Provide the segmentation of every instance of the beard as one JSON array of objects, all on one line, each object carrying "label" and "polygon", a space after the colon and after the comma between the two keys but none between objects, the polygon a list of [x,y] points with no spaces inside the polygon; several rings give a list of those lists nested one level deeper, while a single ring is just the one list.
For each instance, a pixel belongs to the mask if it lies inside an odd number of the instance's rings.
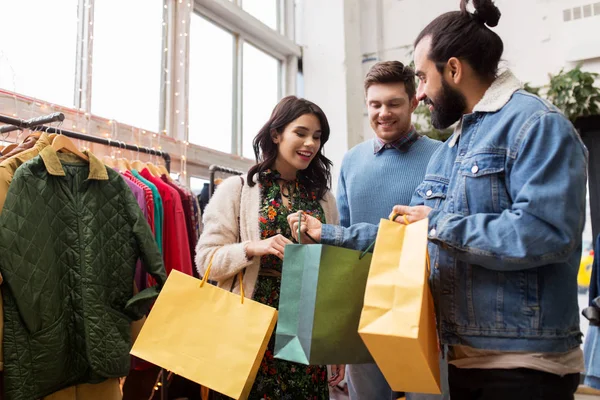
[{"label": "beard", "polygon": [[452,88],[446,81],[442,79],[442,89],[438,97],[433,102],[430,98],[426,98],[423,102],[427,105],[431,105],[434,107],[431,113],[431,123],[435,129],[445,129],[457,121],[461,118],[467,106],[465,96],[457,90]]}]

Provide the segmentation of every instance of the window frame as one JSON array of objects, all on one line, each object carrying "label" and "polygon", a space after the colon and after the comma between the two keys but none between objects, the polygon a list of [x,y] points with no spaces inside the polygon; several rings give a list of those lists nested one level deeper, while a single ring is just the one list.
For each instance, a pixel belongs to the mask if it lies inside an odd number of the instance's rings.
[{"label": "window frame", "polygon": [[[293,17],[294,0],[278,0],[277,20],[278,32],[272,29],[242,8],[239,0],[195,0],[193,12],[207,19],[214,24],[234,35],[234,59],[232,75],[233,82],[232,119],[232,141],[231,155],[242,157],[243,141],[243,68],[244,58],[243,51],[244,43],[248,43],[268,55],[279,61],[278,76],[278,98],[296,93],[296,79],[298,58],[301,57],[301,48],[293,40],[294,24]],[[280,33],[285,31],[287,34]]]}]

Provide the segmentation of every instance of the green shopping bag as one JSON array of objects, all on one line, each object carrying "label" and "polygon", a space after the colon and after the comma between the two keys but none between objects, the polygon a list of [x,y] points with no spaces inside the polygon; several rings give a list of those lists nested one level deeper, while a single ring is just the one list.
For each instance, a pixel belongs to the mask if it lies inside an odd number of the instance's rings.
[{"label": "green shopping bag", "polygon": [[358,333],[358,329],[372,254],[322,244],[294,244],[285,246],[279,306],[279,315],[275,338],[275,358],[310,365],[353,364],[374,362]]}]

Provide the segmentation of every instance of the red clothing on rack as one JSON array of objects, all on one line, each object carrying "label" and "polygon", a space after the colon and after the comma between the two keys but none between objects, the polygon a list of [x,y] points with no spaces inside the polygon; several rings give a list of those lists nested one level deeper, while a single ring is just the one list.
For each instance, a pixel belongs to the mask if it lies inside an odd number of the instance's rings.
[{"label": "red clothing on rack", "polygon": [[177,191],[179,195],[182,202],[183,207],[185,216],[187,233],[188,239],[188,243],[190,251],[190,257],[192,265],[194,265],[196,240],[194,239],[193,222],[193,207],[191,201],[191,197],[186,193],[185,189],[180,186],[174,182],[170,181],[166,175],[162,175],[161,178],[165,183]]},{"label": "red clothing on rack", "polygon": [[145,178],[156,186],[163,202],[164,219],[163,232],[163,254],[167,275],[174,269],[189,275],[193,275],[192,267],[185,216],[182,203],[178,192],[173,188],[165,183],[159,178],[154,177],[146,168],[139,173]]}]

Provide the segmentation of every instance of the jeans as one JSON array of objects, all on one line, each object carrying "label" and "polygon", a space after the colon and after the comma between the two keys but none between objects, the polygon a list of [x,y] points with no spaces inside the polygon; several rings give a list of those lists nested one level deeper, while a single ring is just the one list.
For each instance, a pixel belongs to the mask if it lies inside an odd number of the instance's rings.
[{"label": "jeans", "polygon": [[580,373],[561,376],[535,370],[522,368],[512,369],[463,369],[450,365],[449,372],[450,393],[453,400],[573,400],[580,381]]},{"label": "jeans", "polygon": [[[350,400],[395,400],[404,395],[403,393],[395,392],[391,389],[382,373],[379,369],[376,364],[357,364],[346,366],[346,378],[348,385]],[[406,393],[406,400],[450,400],[448,385],[448,373],[446,360],[440,359],[440,366],[442,390],[442,395],[438,395],[418,393]]]}]

